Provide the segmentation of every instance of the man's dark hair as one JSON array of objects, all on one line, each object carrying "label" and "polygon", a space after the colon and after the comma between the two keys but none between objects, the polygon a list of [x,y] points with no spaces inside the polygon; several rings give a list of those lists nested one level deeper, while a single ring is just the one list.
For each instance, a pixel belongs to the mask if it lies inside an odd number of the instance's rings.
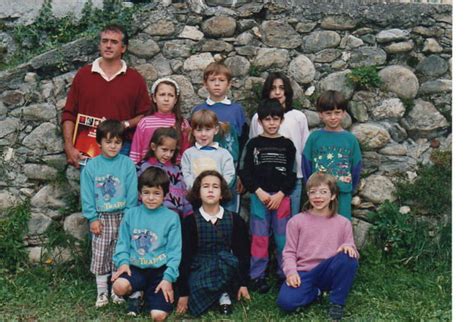
[{"label": "man's dark hair", "polygon": [[335,109],[339,109],[345,111],[347,111],[348,106],[348,102],[345,98],[342,93],[334,90],[327,90],[321,94],[317,101],[316,108],[317,111],[320,112],[330,111]]},{"label": "man's dark hair", "polygon": [[120,138],[124,143],[125,139],[125,129],[121,122],[116,120],[106,120],[102,122],[101,122],[97,128],[96,135],[96,141],[99,145],[101,142],[102,138]]},{"label": "man's dark hair", "polygon": [[152,166],[148,168],[139,176],[138,181],[138,190],[141,194],[142,189],[144,186],[157,188],[161,187],[163,191],[164,196],[168,195],[169,189],[170,181],[168,176],[164,170],[160,168]]},{"label": "man's dark hair", "polygon": [[122,40],[122,44],[126,46],[128,46],[129,42],[129,37],[127,32],[125,28],[122,26],[118,24],[110,24],[108,25],[107,25],[103,28],[102,29],[99,34],[99,39],[101,38],[101,34],[104,32],[110,31],[114,32],[121,33],[123,37]]},{"label": "man's dark hair", "polygon": [[262,89],[262,98],[266,99],[270,98],[270,93],[272,89],[273,83],[275,80],[280,79],[282,80],[284,86],[285,100],[285,113],[293,109],[292,103],[293,101],[293,97],[294,93],[289,78],[284,75],[283,73],[279,72],[274,72],[269,74],[264,83]]},{"label": "man's dark hair", "polygon": [[285,111],[283,107],[277,99],[266,99],[262,101],[261,101],[257,109],[257,113],[259,121],[260,120],[262,120],[269,116],[273,117],[277,116],[283,119]]}]

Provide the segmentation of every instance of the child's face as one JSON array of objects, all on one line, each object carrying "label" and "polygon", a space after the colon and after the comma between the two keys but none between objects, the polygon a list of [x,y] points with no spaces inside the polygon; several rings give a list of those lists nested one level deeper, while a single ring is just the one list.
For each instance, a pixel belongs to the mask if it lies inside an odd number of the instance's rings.
[{"label": "child's face", "polygon": [[163,203],[165,197],[161,186],[157,187],[155,187],[143,186],[140,193],[141,199],[146,208],[152,210],[159,208]]},{"label": "child's face", "polygon": [[108,158],[112,158],[118,155],[122,147],[123,142],[121,138],[115,137],[111,138],[109,133],[106,137],[101,139],[99,146],[100,146],[102,153],[102,155]]},{"label": "child's face", "polygon": [[214,206],[220,204],[221,197],[221,182],[219,178],[215,176],[210,175],[204,177],[201,182],[200,193],[200,197],[203,205],[210,206]]},{"label": "child's face", "polygon": [[193,135],[197,143],[202,146],[207,146],[213,143],[214,141],[214,137],[217,133],[218,132],[218,128],[217,126],[215,127],[205,127],[197,128],[193,130]]},{"label": "child's face", "polygon": [[307,193],[309,201],[311,205],[315,211],[324,213],[329,210],[330,202],[336,198],[336,196],[332,194],[330,189],[327,184],[321,184],[317,186],[311,187]]},{"label": "child's face", "polygon": [[213,101],[220,101],[224,99],[230,86],[230,83],[226,75],[222,74],[210,74],[204,84],[206,88],[209,93],[210,97]]},{"label": "child's face", "polygon": [[346,113],[344,110],[336,108],[337,109],[327,111],[319,112],[319,115],[321,120],[325,125],[325,129],[334,131],[337,130],[341,130],[342,128],[341,123]]},{"label": "child's face", "polygon": [[154,143],[150,143],[150,147],[154,152],[154,154],[157,160],[162,163],[166,163],[170,161],[174,155],[176,150],[177,142],[174,138],[167,137],[163,137],[159,146]]},{"label": "child's face", "polygon": [[263,130],[263,132],[265,136],[274,137],[278,136],[278,132],[281,124],[282,122],[282,118],[278,116],[270,116],[270,115],[266,117],[259,121],[262,126]]},{"label": "child's face", "polygon": [[284,84],[282,79],[275,79],[273,82],[270,93],[270,97],[268,98],[272,99],[274,98],[278,100],[283,107],[285,107],[286,103],[285,89]]},{"label": "child's face", "polygon": [[155,94],[154,101],[156,102],[158,111],[162,113],[169,113],[173,111],[174,107],[177,102],[177,98],[175,88],[172,86],[161,82],[157,89]]}]

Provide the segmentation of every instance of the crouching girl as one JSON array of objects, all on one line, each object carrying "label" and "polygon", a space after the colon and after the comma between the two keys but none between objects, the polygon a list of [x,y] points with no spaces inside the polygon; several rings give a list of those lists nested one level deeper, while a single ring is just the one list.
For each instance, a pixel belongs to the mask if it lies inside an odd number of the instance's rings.
[{"label": "crouching girl", "polygon": [[278,296],[277,305],[285,311],[291,312],[300,307],[308,305],[317,300],[323,291],[328,291],[330,304],[329,311],[329,317],[333,320],[341,320],[345,303],[354,279],[358,266],[358,253],[353,239],[352,226],[350,220],[336,213],[338,191],[335,178],[329,174],[315,173],[307,180],[306,189],[310,205],[307,210],[292,218],[287,224],[286,239],[286,244],[283,251],[283,268],[286,278],[286,283],[283,283]]}]

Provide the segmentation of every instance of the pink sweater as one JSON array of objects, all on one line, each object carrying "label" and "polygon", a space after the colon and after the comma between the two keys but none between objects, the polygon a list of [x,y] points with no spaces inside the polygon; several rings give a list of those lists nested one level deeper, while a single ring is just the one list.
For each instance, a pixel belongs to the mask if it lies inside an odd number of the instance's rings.
[{"label": "pink sweater", "polygon": [[303,212],[289,219],[286,230],[286,243],[283,252],[283,270],[286,276],[297,273],[297,271],[309,271],[318,265],[320,262],[337,254],[337,250],[340,246],[345,245],[351,246],[356,249],[353,237],[351,222],[346,218],[340,215],[336,215],[332,217],[325,217],[313,215],[308,212]]},{"label": "pink sweater", "polygon": [[[136,128],[131,147],[130,157],[135,164],[140,162],[149,150],[149,144],[154,132],[158,128],[174,127],[176,122],[175,115],[172,113],[163,114],[165,113],[155,112],[153,115],[147,116],[141,119]],[[188,137],[190,129],[188,121],[184,119],[181,128],[182,137],[181,138],[181,146],[177,158],[177,162],[180,161],[182,153],[190,146]]]}]

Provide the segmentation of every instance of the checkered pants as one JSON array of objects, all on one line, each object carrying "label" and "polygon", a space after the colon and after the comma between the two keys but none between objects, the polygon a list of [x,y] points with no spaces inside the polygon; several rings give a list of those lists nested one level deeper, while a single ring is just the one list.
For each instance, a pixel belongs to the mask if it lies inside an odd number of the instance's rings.
[{"label": "checkered pants", "polygon": [[103,225],[101,234],[97,236],[98,235],[92,234],[92,257],[90,270],[93,274],[102,275],[112,272],[113,265],[112,258],[118,237],[118,233],[120,224],[123,214],[122,212],[117,212],[113,213],[99,213],[99,219]]}]

